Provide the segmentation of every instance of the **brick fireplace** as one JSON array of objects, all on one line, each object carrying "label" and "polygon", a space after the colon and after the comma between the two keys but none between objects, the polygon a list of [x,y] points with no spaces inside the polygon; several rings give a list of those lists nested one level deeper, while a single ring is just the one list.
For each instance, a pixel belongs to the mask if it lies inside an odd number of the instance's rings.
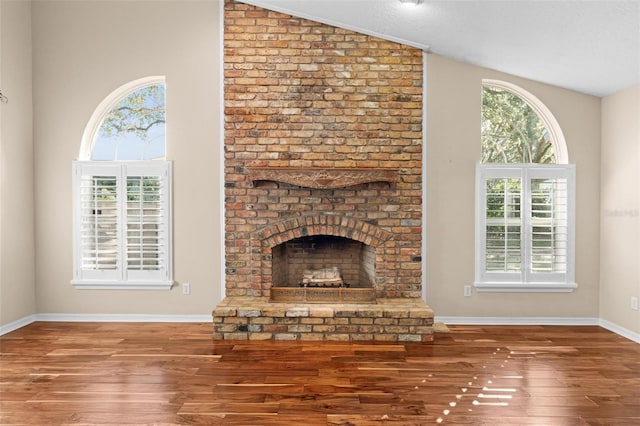
[{"label": "brick fireplace", "polygon": [[[215,339],[410,340],[431,341],[433,313],[421,300],[422,182],[422,51],[407,46],[228,0],[225,5],[224,77],[225,85],[225,275],[226,298],[213,310]],[[306,278],[311,272],[337,269],[341,279],[317,283]]]}]

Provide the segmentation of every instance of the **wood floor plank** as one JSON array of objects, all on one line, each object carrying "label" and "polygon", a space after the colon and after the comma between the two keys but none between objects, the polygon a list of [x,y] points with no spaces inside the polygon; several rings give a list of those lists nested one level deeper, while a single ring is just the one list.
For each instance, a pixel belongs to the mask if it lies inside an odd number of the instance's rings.
[{"label": "wood floor plank", "polygon": [[212,341],[212,324],[156,323],[150,324],[37,322],[0,337],[0,424],[54,425],[59,424],[121,424],[298,425],[420,425],[439,424],[462,425],[575,425],[580,426],[640,424],[640,345],[598,327],[518,326],[450,326],[450,333],[436,335],[434,344],[398,343]]}]

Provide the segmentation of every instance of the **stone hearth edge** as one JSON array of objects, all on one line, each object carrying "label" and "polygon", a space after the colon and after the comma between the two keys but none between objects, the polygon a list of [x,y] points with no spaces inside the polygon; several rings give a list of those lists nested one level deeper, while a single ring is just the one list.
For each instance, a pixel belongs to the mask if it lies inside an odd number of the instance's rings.
[{"label": "stone hearth edge", "polygon": [[315,304],[270,302],[267,297],[227,297],[213,310],[214,340],[286,340],[411,342],[433,342],[434,312],[422,299],[399,298],[395,299],[380,299],[375,303]]}]

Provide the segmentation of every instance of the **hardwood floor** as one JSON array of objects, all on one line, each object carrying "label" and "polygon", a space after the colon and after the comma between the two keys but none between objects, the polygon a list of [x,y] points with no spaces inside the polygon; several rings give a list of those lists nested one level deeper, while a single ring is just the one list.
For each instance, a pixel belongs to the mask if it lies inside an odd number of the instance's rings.
[{"label": "hardwood floor", "polygon": [[211,324],[52,323],[38,322],[0,337],[0,424],[201,424],[224,425],[537,425],[640,425],[640,345],[598,327],[516,326],[452,326],[449,334],[437,334],[434,344],[399,344],[255,341],[243,342],[213,342]]}]

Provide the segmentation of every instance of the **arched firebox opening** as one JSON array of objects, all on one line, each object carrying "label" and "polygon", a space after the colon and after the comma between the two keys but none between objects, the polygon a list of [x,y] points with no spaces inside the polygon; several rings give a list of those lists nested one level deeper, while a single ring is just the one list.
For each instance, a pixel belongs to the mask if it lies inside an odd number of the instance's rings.
[{"label": "arched firebox opening", "polygon": [[375,302],[377,297],[386,297],[387,259],[393,255],[394,249],[386,247],[387,243],[393,240],[391,233],[379,227],[357,219],[325,214],[298,217],[268,225],[252,235],[256,250],[252,270],[257,272],[258,281],[263,285],[264,294],[272,301],[285,302]]},{"label": "arched firebox opening", "polygon": [[324,235],[316,235],[296,238],[278,245],[272,249],[272,287],[306,287],[329,288],[373,288],[375,280],[375,248],[355,240],[338,236]]}]

